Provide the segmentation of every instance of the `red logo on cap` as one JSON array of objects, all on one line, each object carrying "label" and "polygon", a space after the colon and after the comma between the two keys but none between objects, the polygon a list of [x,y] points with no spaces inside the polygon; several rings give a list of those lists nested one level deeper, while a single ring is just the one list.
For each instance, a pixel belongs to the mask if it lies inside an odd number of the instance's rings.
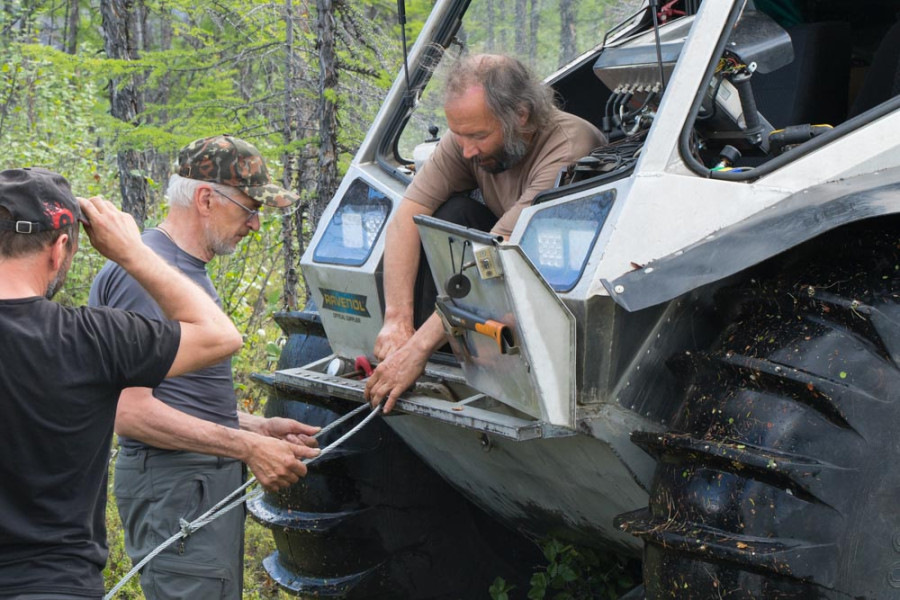
[{"label": "red logo on cap", "polygon": [[44,203],[44,212],[51,219],[53,228],[56,229],[73,224],[75,221],[72,211],[67,208],[63,207],[58,204]]}]

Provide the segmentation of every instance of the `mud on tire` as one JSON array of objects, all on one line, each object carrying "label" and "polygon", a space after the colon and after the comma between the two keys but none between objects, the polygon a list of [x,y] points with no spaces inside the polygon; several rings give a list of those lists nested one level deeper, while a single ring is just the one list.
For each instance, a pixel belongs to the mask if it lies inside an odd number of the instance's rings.
[{"label": "mud on tire", "polygon": [[900,248],[896,222],[880,226],[856,226],[773,262],[716,299],[727,314],[721,335],[708,351],[684,353],[670,364],[685,384],[682,403],[669,433],[633,433],[633,440],[659,460],[647,509],[619,516],[618,525],[645,539],[644,576],[647,599],[780,598],[900,598],[900,348]]}]

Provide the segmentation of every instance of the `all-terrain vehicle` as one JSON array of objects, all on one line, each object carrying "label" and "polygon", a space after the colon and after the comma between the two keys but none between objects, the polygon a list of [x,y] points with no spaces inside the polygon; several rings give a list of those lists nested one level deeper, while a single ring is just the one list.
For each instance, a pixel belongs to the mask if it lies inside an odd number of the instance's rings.
[{"label": "all-terrain vehicle", "polygon": [[[259,377],[274,390],[269,411],[310,419],[338,414],[363,401],[364,376],[355,358],[371,354],[383,317],[382,264],[385,225],[443,125],[439,108],[442,69],[457,53],[506,50],[531,63],[557,92],[561,107],[598,125],[611,141],[560,173],[556,184],[523,213],[508,241],[423,216],[417,220],[453,354],[436,354],[419,384],[404,395],[379,432],[283,496],[268,495],[251,509],[275,529],[279,552],[266,563],[274,577],[296,593],[354,597],[441,597],[442,590],[417,587],[415,571],[438,568],[428,553],[445,538],[458,545],[480,527],[429,536],[416,511],[446,498],[446,482],[494,519],[530,536],[550,535],[643,558],[643,585],[636,598],[895,598],[900,590],[900,304],[900,27],[895,26],[900,3],[886,0],[695,0],[614,2],[438,0],[409,57],[409,73],[399,76],[301,260],[316,311],[279,316],[285,331],[296,334],[277,372]],[[438,475],[407,477],[411,457],[366,463],[407,446]],[[374,495],[375,488],[399,488],[399,507],[388,515]],[[432,491],[422,494],[403,491],[417,482]],[[405,551],[402,567],[388,564]]]}]

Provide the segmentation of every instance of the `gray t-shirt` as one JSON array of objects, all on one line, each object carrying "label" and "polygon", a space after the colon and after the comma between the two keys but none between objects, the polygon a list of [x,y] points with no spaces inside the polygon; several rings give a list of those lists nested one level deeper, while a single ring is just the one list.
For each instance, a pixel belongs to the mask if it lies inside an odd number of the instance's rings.
[{"label": "gray t-shirt", "polygon": [[[164,403],[187,414],[232,428],[239,428],[230,357],[218,364],[177,377],[168,379],[155,388],[153,394]],[[92,284],[89,299],[90,306],[109,306],[139,313],[156,320],[165,320],[162,310],[137,281],[130,276],[116,263],[109,261],[104,266]],[[182,250],[160,230],[150,229],[143,234],[143,242],[170,264],[177,268],[200,286],[221,306],[220,299],[206,271],[206,263]],[[136,440],[120,436],[120,444],[125,447],[140,448],[149,446]]]}]

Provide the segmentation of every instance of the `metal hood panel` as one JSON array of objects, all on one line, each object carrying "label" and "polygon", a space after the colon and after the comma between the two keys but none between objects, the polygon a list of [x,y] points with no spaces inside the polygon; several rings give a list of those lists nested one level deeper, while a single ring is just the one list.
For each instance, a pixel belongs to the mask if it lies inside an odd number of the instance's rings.
[{"label": "metal hood panel", "polygon": [[[415,218],[438,291],[446,328],[451,332],[451,346],[460,360],[468,385],[526,414],[557,426],[575,428],[575,322],[573,316],[539,274],[518,246],[501,242],[498,238],[429,217],[421,216]],[[453,285],[462,278],[469,289],[463,294]],[[501,327],[504,334],[492,336]]]}]

